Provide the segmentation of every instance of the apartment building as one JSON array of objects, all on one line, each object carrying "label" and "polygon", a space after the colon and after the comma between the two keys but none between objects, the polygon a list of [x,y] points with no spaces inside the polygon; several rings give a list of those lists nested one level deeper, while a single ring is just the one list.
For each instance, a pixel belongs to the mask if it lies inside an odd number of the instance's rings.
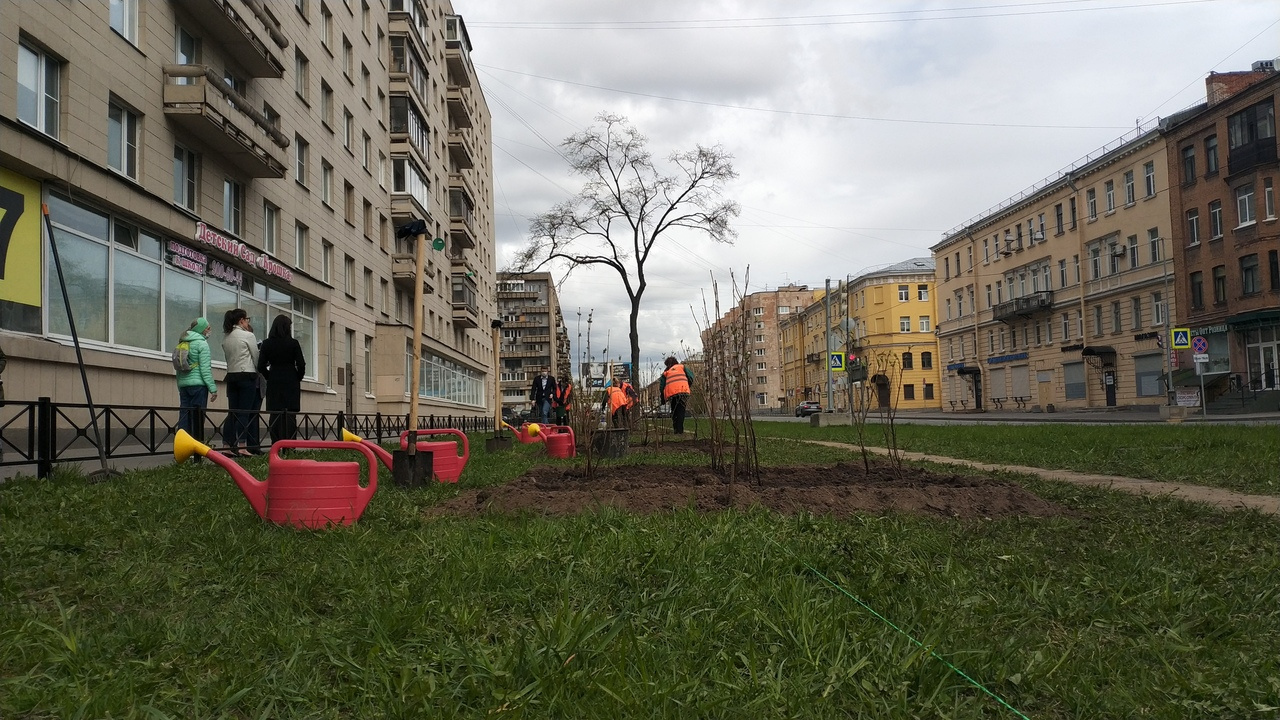
[{"label": "apartment building", "polygon": [[801,402],[809,400],[821,402],[823,409],[843,407],[843,390],[836,386],[841,380],[838,373],[828,374],[829,350],[840,350],[844,347],[846,335],[842,331],[842,320],[847,317],[847,297],[844,280],[839,280],[834,288],[824,283],[823,289],[813,291],[805,304],[793,308],[791,313],[781,318],[779,325],[779,334],[783,364],[784,408],[791,412]]},{"label": "apartment building", "polygon": [[943,370],[942,409],[1031,408],[1055,409],[1165,403],[1163,376],[1168,370],[1162,344],[1173,309],[1173,264],[1169,250],[1170,200],[1165,140],[1158,127],[1140,129],[946,234],[932,250],[940,271],[937,286],[937,335]]},{"label": "apartment building", "polygon": [[504,410],[520,411],[531,410],[530,391],[534,378],[545,369],[555,378],[572,374],[569,336],[552,276],[549,272],[499,273],[497,284],[497,311],[503,324],[499,349],[502,402]]},{"label": "apartment building", "polygon": [[793,284],[749,294],[741,298],[737,304],[713,323],[712,327],[702,332],[703,348],[708,347],[708,336],[710,332],[740,327],[746,312],[746,345],[750,353],[749,368],[756,409],[785,409],[795,406],[784,385],[784,357],[779,325],[792,314],[809,305],[815,294],[807,286]]},{"label": "apartment building", "polygon": [[[1179,302],[1178,325],[1207,341],[1208,362],[1201,365],[1209,382],[1226,387],[1229,374],[1244,387],[1257,391],[1276,391],[1280,341],[1280,235],[1275,194],[1280,174],[1277,161],[1276,96],[1280,81],[1274,61],[1255,63],[1252,71],[1209,74],[1206,80],[1206,102],[1177,116],[1177,125],[1169,131],[1168,175],[1176,180],[1171,202],[1173,218],[1172,249],[1178,272],[1177,289],[1186,302]],[[1193,368],[1193,350],[1180,350],[1174,356],[1177,368]]]},{"label": "apartment building", "polygon": [[[934,328],[936,306],[934,301],[935,269],[933,257],[922,257],[908,260],[857,276],[845,288],[848,322],[843,323],[846,364],[852,364],[855,358],[868,369],[865,382],[870,383],[875,391],[872,395],[873,408],[936,409],[940,407],[941,395],[939,391],[941,371]],[[840,387],[844,389],[848,380],[847,375],[840,378]]]},{"label": "apartment building", "polygon": [[0,195],[6,203],[2,234],[9,251],[0,291],[0,339],[9,357],[9,398],[82,402],[71,332],[50,242],[39,215],[46,203],[95,402],[110,405],[177,406],[169,351],[195,316],[206,316],[216,329],[211,339],[216,379],[222,378],[221,321],[226,310],[245,307],[260,339],[278,314],[289,315],[307,361],[302,410],[401,413],[408,408],[414,286],[412,240],[396,239],[396,227],[411,219],[425,221],[432,249],[425,273],[421,376],[425,412],[487,415],[492,358],[493,234],[489,115],[471,63],[465,26],[446,0],[300,0],[266,3],[256,0],[114,1],[48,5],[34,2],[0,3]]}]

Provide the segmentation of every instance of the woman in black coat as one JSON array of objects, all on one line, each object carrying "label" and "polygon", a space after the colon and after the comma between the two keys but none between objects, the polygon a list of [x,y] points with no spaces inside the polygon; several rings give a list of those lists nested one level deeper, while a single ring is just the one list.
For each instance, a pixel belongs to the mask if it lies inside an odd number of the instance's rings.
[{"label": "woman in black coat", "polygon": [[265,395],[266,409],[270,412],[269,429],[273,443],[279,440],[292,439],[296,436],[296,413],[300,411],[301,381],[305,373],[305,361],[300,344],[291,334],[292,321],[288,316],[281,314],[274,319],[267,338],[262,344],[258,359],[258,371],[266,378],[267,386]]}]

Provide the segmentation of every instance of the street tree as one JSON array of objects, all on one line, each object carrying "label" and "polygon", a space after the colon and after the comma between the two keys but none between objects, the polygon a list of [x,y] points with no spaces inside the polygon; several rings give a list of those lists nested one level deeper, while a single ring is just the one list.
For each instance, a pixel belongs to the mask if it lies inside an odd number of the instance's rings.
[{"label": "street tree", "polygon": [[741,212],[738,204],[723,197],[725,183],[737,177],[731,157],[719,145],[672,153],[660,167],[648,149],[648,140],[623,116],[605,113],[596,117],[597,124],[566,139],[560,146],[574,173],[587,178],[580,192],[531,221],[529,245],[520,251],[511,266],[514,272],[534,272],[550,265],[566,267],[561,282],[576,269],[586,266],[607,266],[619,275],[630,302],[629,333],[631,366],[635,372],[641,367],[637,325],[641,302],[647,286],[645,267],[660,239],[684,229],[706,235],[714,242],[732,244],[737,234],[728,223]]}]

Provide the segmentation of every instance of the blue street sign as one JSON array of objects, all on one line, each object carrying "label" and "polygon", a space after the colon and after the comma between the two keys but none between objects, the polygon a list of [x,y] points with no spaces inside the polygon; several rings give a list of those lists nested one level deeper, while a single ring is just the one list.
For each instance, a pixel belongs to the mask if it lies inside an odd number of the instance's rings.
[{"label": "blue street sign", "polygon": [[845,353],[833,351],[834,352],[830,352],[830,369],[835,370],[844,370],[845,364]]},{"label": "blue street sign", "polygon": [[1172,341],[1171,345],[1174,350],[1191,349],[1191,336],[1189,328],[1173,328],[1171,331]]}]

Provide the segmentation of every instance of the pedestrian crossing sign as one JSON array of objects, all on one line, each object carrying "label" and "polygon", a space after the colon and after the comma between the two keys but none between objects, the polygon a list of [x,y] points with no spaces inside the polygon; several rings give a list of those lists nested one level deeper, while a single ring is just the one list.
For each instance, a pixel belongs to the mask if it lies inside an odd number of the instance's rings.
[{"label": "pedestrian crossing sign", "polygon": [[1173,328],[1171,331],[1171,347],[1176,350],[1191,349],[1191,337],[1189,328]]},{"label": "pedestrian crossing sign", "polygon": [[830,353],[830,370],[836,370],[843,371],[845,367],[845,352],[834,351]]}]

